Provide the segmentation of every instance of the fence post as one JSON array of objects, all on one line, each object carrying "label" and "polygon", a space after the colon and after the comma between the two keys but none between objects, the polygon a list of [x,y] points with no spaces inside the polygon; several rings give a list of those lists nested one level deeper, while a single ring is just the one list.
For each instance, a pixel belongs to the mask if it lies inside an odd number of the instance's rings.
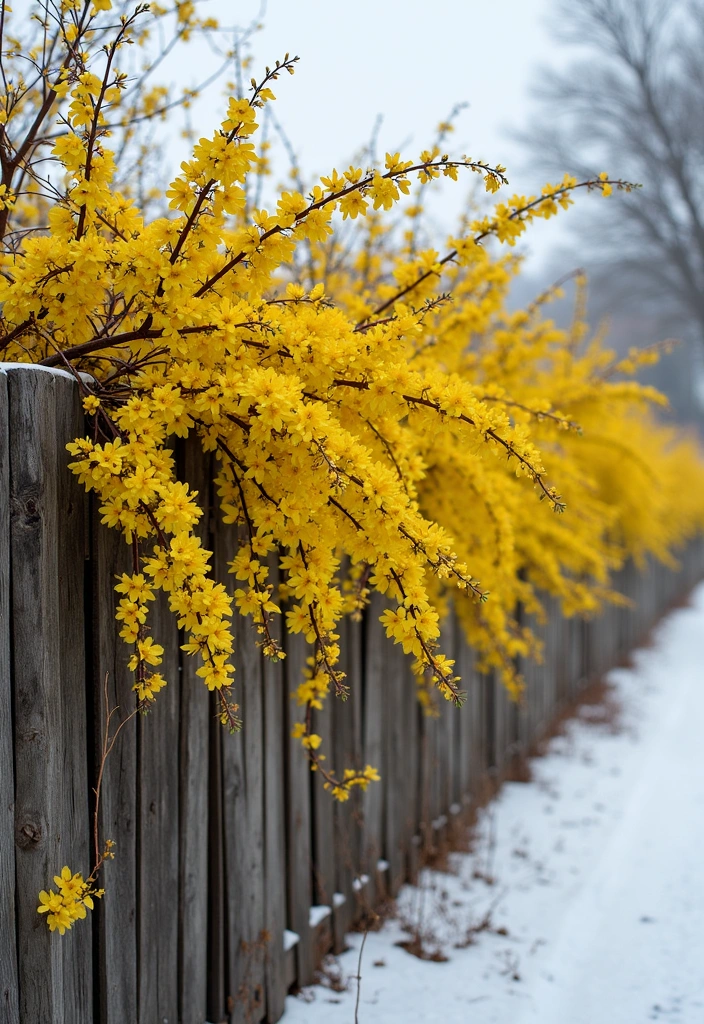
[{"label": "fence post", "polygon": [[10,440],[10,520],[15,769],[15,848],[17,888],[22,897],[17,904],[17,934],[21,1021],[63,1024],[67,1017],[79,1024],[92,1020],[91,919],[80,922],[60,944],[50,932],[45,919],[37,914],[37,893],[54,885],[52,878],[64,865],[87,874],[89,851],[84,623],[84,532],[85,496],[67,467],[66,438],[81,432],[82,416],[78,392],[69,374],[30,367],[8,369]]},{"label": "fence post", "polygon": [[11,675],[10,628],[10,508],[9,500],[10,474],[8,382],[6,373],[0,370],[0,890],[3,902],[3,912],[0,916],[0,1016],[3,1024],[19,1024],[19,997],[15,926],[16,905],[15,901],[14,776]]}]

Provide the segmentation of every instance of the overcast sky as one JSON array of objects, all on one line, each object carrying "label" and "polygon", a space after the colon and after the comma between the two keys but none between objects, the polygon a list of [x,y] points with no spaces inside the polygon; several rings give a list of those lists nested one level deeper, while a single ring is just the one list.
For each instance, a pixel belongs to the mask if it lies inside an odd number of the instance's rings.
[{"label": "overcast sky", "polygon": [[[307,0],[267,0],[262,28],[252,40],[254,76],[288,51],[301,57],[295,75],[277,81],[275,112],[296,147],[305,181],[349,161],[354,151],[369,140],[377,115],[384,117],[378,136],[378,152],[401,150],[414,157],[432,140],[436,126],[457,102],[469,103],[458,119],[456,133],[447,144],[453,151],[507,166],[512,190],[532,193],[544,183],[523,170],[521,149],[509,138],[508,129],[522,126],[530,109],[529,88],[537,64],[560,61],[547,25],[552,0],[436,0],[359,0],[346,4]],[[213,0],[207,5],[223,24],[245,25],[258,16],[259,0]],[[531,229],[529,245],[539,262],[564,235],[564,226],[554,222]],[[185,83],[194,84],[213,60],[204,47],[170,73]],[[437,215],[448,228],[466,193],[466,184],[445,187]],[[215,90],[197,108],[195,118],[199,130],[208,131],[218,122],[220,92]]]},{"label": "overcast sky", "polygon": [[[279,82],[277,111],[300,148],[304,165],[323,170],[348,155],[351,149],[368,138],[377,113],[385,118],[378,138],[384,151],[408,142],[411,152],[421,149],[454,104],[463,101],[471,105],[460,117],[456,139],[458,146],[486,159],[507,163],[511,154],[501,127],[521,119],[527,109],[527,86],[534,63],[549,56],[550,42],[544,21],[551,0],[504,0],[500,3],[472,0],[360,0],[344,5],[313,0],[268,0],[263,29],[253,41],[256,64],[268,64],[288,51],[301,57],[295,77]],[[224,3],[214,0],[220,10],[257,13],[257,2]]]}]

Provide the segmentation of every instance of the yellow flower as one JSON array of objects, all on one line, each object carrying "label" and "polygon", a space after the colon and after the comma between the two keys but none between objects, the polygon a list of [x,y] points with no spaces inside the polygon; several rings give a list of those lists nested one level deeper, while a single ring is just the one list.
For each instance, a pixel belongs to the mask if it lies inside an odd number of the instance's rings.
[{"label": "yellow flower", "polygon": [[90,415],[94,415],[101,404],[100,399],[94,395],[89,395],[83,399],[83,409]]}]

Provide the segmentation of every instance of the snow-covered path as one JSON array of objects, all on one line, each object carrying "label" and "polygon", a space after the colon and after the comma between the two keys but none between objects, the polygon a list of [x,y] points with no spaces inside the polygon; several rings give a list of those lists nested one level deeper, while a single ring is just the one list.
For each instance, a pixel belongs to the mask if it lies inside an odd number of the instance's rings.
[{"label": "snow-covered path", "polygon": [[[620,707],[617,723],[590,706],[551,747],[549,755],[533,762],[533,782],[508,784],[482,819],[473,853],[452,856],[452,873],[426,872],[419,888],[405,887],[398,902],[400,916],[367,937],[362,966],[359,1024],[640,1024],[649,1021],[704,1024],[704,584],[694,594],[691,607],[674,612],[658,629],[653,647],[636,652],[633,668],[611,672],[612,695]],[[338,966],[349,982],[346,992],[318,986],[288,1001],[283,1024],[353,1024],[360,935],[352,935]],[[422,961],[398,947],[412,929],[421,935],[425,951],[447,956],[446,962]]]}]

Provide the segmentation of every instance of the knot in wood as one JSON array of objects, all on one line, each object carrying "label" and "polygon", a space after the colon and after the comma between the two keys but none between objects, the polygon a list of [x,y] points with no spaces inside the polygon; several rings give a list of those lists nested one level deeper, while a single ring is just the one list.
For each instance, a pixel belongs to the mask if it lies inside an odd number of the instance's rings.
[{"label": "knot in wood", "polygon": [[43,835],[42,826],[36,822],[26,821],[17,825],[16,830],[16,843],[19,848],[24,849],[29,849],[36,846],[41,842]]},{"label": "knot in wood", "polygon": [[24,518],[26,525],[32,525],[41,519],[36,499],[33,497],[29,497],[24,503]]},{"label": "knot in wood", "polygon": [[37,492],[27,494],[19,493],[13,496],[10,503],[11,511],[11,518],[21,527],[32,527],[41,521],[41,503]]}]

